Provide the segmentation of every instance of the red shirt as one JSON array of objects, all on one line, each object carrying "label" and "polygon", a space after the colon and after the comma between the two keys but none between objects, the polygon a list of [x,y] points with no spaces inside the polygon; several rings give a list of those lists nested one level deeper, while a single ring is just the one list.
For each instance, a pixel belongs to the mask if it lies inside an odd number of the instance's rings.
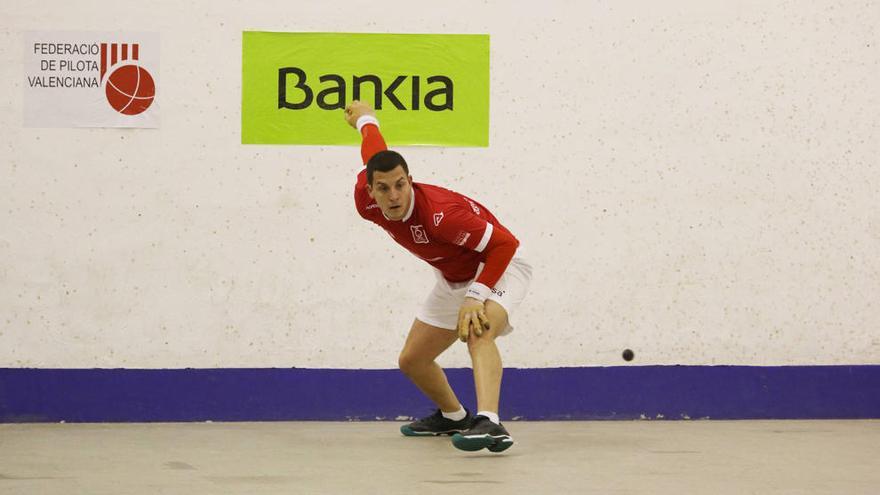
[{"label": "red shirt", "polygon": [[[453,282],[463,282],[474,278],[480,263],[486,263],[477,282],[491,289],[503,273],[515,253],[519,243],[488,209],[476,201],[456,192],[437,186],[414,182],[409,210],[403,220],[397,221],[387,219],[377,204],[368,194],[365,169],[359,173],[354,195],[357,211],[362,217],[379,225],[399,244],[440,271],[446,280]],[[361,128],[362,138],[362,157],[365,164],[376,152],[387,149],[377,126],[373,124],[366,124]]]}]

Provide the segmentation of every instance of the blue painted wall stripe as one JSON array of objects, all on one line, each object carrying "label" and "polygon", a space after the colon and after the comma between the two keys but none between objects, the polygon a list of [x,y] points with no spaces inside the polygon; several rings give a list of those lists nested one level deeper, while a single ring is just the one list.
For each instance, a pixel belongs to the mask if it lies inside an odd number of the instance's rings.
[{"label": "blue painted wall stripe", "polygon": [[[374,420],[427,414],[432,406],[398,370],[284,369],[36,369],[0,368],[0,422],[57,422],[252,421],[296,420]],[[795,366],[773,367],[728,366],[643,366],[505,369],[502,395],[502,418],[532,420],[665,418],[764,419],[880,418],[880,365],[855,366]],[[446,374],[461,400],[472,409],[475,403],[471,369],[449,369]]]}]

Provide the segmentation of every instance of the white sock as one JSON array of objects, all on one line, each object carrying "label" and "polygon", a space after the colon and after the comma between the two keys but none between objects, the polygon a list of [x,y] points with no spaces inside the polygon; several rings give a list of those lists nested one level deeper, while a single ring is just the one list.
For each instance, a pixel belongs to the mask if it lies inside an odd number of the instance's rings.
[{"label": "white sock", "polygon": [[454,412],[445,412],[441,410],[443,417],[455,421],[459,421],[465,418],[467,413],[461,404],[459,410]]},{"label": "white sock", "polygon": [[496,424],[500,424],[500,419],[497,413],[488,411],[480,411],[476,414],[486,417],[491,421]]}]

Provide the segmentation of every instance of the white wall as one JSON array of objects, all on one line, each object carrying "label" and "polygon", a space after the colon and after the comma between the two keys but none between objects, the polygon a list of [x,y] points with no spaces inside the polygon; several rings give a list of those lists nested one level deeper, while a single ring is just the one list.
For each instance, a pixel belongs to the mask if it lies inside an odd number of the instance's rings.
[{"label": "white wall", "polygon": [[[403,148],[417,180],[442,184],[481,199],[523,241],[536,268],[532,292],[518,316],[518,330],[501,344],[506,365],[522,367],[622,364],[620,350],[633,347],[637,364],[855,364],[880,362],[880,85],[880,5],[876,2],[514,2],[281,2],[22,2],[0,0],[0,367],[393,367],[414,312],[434,280],[429,269],[355,214],[350,194],[360,158],[356,147],[275,147],[240,145],[241,34],[242,30],[491,34],[491,146],[486,149]],[[22,128],[23,30],[159,31],[161,42],[160,130]],[[460,344],[442,362],[459,367],[469,362]]]}]

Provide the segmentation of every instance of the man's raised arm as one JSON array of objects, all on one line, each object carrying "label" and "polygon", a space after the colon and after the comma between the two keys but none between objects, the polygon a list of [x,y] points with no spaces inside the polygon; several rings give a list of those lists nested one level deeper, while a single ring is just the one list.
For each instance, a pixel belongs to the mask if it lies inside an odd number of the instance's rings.
[{"label": "man's raised arm", "polygon": [[368,104],[354,99],[345,109],[345,118],[346,122],[361,133],[362,137],[361,153],[364,166],[373,155],[380,151],[386,150],[387,146],[379,130],[378,120],[372,108]]}]

